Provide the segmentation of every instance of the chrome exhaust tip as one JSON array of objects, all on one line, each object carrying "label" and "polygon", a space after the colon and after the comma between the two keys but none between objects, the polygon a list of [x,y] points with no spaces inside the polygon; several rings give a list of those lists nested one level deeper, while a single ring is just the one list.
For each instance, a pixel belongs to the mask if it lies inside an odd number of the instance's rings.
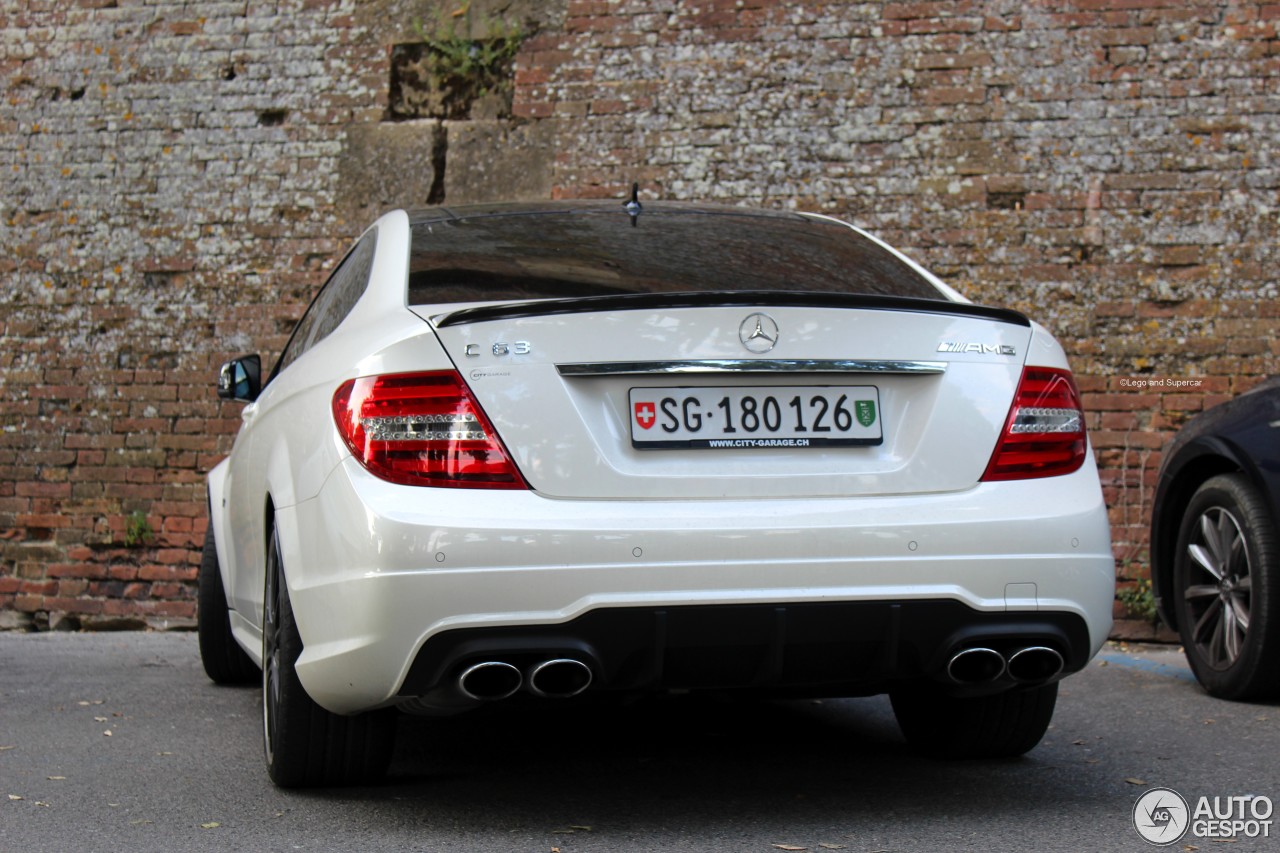
[{"label": "chrome exhaust tip", "polygon": [[1020,683],[1036,683],[1048,681],[1060,674],[1064,666],[1064,660],[1061,654],[1053,648],[1042,646],[1031,646],[1020,650],[1011,655],[1008,661],[1008,671],[1011,678]]},{"label": "chrome exhaust tip", "polygon": [[967,685],[983,684],[994,681],[1004,674],[1006,667],[1005,659],[995,650],[984,647],[975,647],[961,650],[951,658],[947,665],[946,671],[949,678],[954,682]]},{"label": "chrome exhaust tip", "polygon": [[518,668],[508,663],[497,661],[488,661],[472,665],[462,672],[457,681],[459,690],[468,698],[484,701],[498,700],[510,697],[520,689],[524,678]]},{"label": "chrome exhaust tip", "polygon": [[534,695],[545,698],[567,698],[578,695],[587,689],[593,680],[592,668],[580,660],[565,658],[560,658],[542,662],[530,668],[527,678],[528,688]]}]

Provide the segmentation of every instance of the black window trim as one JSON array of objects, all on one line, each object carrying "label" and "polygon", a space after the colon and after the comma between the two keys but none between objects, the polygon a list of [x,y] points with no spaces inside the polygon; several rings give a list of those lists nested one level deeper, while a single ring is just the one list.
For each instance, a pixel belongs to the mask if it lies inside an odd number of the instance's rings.
[{"label": "black window trim", "polygon": [[378,228],[374,226],[368,229],[355,240],[325,281],[312,297],[306,309],[295,324],[287,341],[278,354],[268,378],[263,384],[263,389],[281,372],[284,355],[289,349],[304,321],[315,307],[318,301],[347,262],[368,237],[374,238],[374,251],[376,257]]}]

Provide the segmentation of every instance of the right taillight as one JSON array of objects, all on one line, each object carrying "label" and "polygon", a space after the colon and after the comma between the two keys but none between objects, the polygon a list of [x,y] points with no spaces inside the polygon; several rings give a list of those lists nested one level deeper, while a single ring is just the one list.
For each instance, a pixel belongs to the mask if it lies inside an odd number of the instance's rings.
[{"label": "right taillight", "polygon": [[1083,412],[1079,394],[1070,372],[1061,368],[1025,367],[1002,433],[982,479],[986,481],[1014,480],[1062,475],[1077,471],[1084,462],[1087,446]]},{"label": "right taillight", "polygon": [[489,421],[456,371],[367,376],[347,381],[335,393],[332,403],[333,419],[346,445],[361,464],[379,478],[400,484],[445,487],[508,489],[527,488]]}]

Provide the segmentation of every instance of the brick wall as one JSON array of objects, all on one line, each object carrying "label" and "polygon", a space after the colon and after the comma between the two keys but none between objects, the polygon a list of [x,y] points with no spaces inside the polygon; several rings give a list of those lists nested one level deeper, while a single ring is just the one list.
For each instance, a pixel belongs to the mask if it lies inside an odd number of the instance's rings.
[{"label": "brick wall", "polygon": [[1280,232],[1280,4],[1183,0],[1043,0],[1039,2],[807,3],[758,0],[476,2],[477,7],[522,19],[530,35],[517,58],[512,118],[388,121],[389,56],[427,6],[407,0],[272,0],[189,4],[156,0],[15,0],[0,10],[0,246],[0,624],[189,625],[204,509],[201,474],[229,449],[238,409],[212,399],[215,365],[237,352],[278,350],[291,323],[359,227],[387,204],[521,197],[617,196],[638,179],[647,195],[817,210],[849,218],[903,248],[975,300],[1025,310],[1056,333],[1070,352],[1086,404],[1112,518],[1119,574],[1128,581],[1145,575],[1146,522],[1162,445],[1186,417],[1278,371]]},{"label": "brick wall", "polygon": [[0,609],[9,609],[8,624],[26,624],[24,616],[97,625],[188,623],[193,615],[193,574],[205,525],[202,474],[226,452],[237,425],[236,407],[218,404],[211,385],[218,363],[231,352],[276,348],[350,235],[337,226],[331,181],[346,125],[376,119],[383,81],[374,77],[381,52],[361,43],[349,9],[333,2],[232,3],[46,2],[20,0],[0,10],[0,75],[5,93],[0,120],[0,305],[0,538]]}]

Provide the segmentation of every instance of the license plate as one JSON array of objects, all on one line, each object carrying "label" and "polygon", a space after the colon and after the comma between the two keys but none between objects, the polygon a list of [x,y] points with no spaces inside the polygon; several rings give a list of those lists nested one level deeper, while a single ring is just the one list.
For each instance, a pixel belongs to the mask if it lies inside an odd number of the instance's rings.
[{"label": "license plate", "polygon": [[642,449],[704,448],[709,449],[752,449],[879,445],[884,440],[877,386],[762,386],[758,387],[699,387],[631,388],[629,393],[632,446]]}]

